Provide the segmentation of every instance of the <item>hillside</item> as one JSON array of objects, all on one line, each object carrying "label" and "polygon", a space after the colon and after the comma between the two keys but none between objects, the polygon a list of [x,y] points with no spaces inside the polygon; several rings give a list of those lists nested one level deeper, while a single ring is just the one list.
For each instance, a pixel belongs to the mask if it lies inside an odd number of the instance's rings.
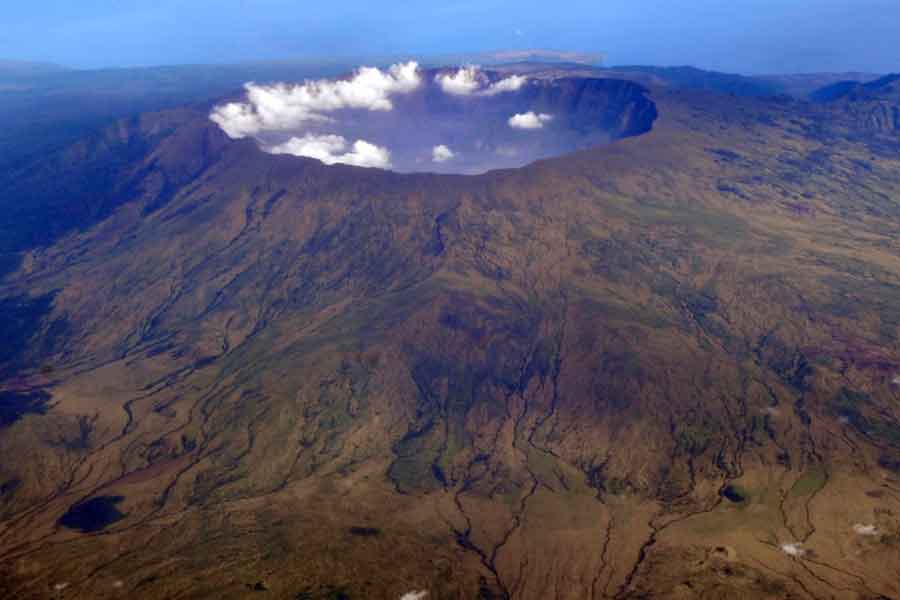
[{"label": "hillside", "polygon": [[900,598],[900,584],[889,566],[900,561],[900,162],[896,130],[865,128],[851,108],[654,86],[649,94],[659,116],[649,132],[589,150],[478,176],[391,173],[262,152],[253,140],[230,140],[197,108],[142,115],[28,167],[3,186],[6,204],[28,191],[57,203],[79,223],[16,246],[0,288],[8,347],[0,352],[0,454],[19,458],[0,463],[0,594],[18,598],[221,597],[392,599],[423,589],[430,598]]}]

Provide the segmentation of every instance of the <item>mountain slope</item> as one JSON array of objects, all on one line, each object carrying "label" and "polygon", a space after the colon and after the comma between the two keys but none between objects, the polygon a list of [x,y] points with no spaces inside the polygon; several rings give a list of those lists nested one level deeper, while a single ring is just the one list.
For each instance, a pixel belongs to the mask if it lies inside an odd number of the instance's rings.
[{"label": "mountain slope", "polygon": [[423,589],[433,598],[740,597],[892,597],[900,591],[888,565],[897,562],[900,500],[900,310],[900,180],[895,139],[889,131],[861,134],[856,117],[838,108],[658,89],[652,95],[661,115],[650,133],[603,147],[484,176],[399,175],[263,153],[250,141],[231,142],[199,112],[161,113],[122,125],[120,140],[138,140],[143,151],[114,176],[115,199],[100,221],[27,253],[19,269],[4,280],[0,294],[23,314],[16,332],[29,342],[10,364],[1,392],[22,407],[0,431],[0,453],[30,458],[0,466],[0,589],[17,597],[107,597],[126,589],[138,597],[245,597],[264,591],[283,598],[392,598]]}]

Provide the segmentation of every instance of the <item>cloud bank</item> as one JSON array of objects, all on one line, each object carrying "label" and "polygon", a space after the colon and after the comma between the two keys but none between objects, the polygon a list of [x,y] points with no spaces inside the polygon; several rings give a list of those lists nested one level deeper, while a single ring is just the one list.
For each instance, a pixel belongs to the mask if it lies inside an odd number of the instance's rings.
[{"label": "cloud bank", "polygon": [[527,78],[520,75],[514,75],[490,84],[487,77],[477,66],[472,65],[460,68],[454,73],[446,73],[440,74],[434,79],[444,92],[452,95],[463,96],[477,95],[482,96],[491,96],[503,93],[517,91],[527,82]]},{"label": "cloud bank", "polygon": [[348,152],[348,142],[344,137],[337,135],[318,135],[309,133],[301,137],[293,137],[284,143],[269,147],[267,151],[273,154],[288,154],[296,156],[315,158],[328,165],[339,163],[365,167],[390,168],[390,153],[387,148],[381,147],[363,140],[356,140]]},{"label": "cloud bank", "polygon": [[321,122],[330,120],[327,113],[350,108],[374,111],[390,111],[393,107],[391,95],[413,92],[422,83],[417,63],[412,61],[406,63],[393,65],[386,71],[370,67],[361,67],[349,80],[318,80],[292,85],[282,83],[266,86],[250,83],[246,84],[247,102],[235,102],[215,107],[209,118],[219,125],[228,136],[234,139],[244,138],[268,131],[280,131],[298,128],[309,122]]},{"label": "cloud bank", "polygon": [[454,158],[456,154],[447,146],[442,144],[433,147],[432,152],[432,161],[436,163],[442,163],[450,160]]},{"label": "cloud bank", "polygon": [[554,116],[543,113],[537,114],[531,111],[528,112],[516,114],[509,118],[508,122],[509,126],[515,129],[534,130],[543,128],[544,124],[552,120]]}]

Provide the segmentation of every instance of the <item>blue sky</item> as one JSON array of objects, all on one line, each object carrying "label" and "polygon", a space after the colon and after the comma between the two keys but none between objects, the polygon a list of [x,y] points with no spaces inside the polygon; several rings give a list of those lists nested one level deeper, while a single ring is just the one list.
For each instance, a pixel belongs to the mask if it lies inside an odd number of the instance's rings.
[{"label": "blue sky", "polygon": [[695,65],[706,68],[747,73],[853,70],[900,71],[900,0],[580,0],[544,1],[459,0],[427,1],[350,0],[12,0],[0,10],[0,59],[46,60],[77,67],[90,67],[225,62],[313,57],[406,56],[469,53],[512,48],[542,48],[605,53],[609,64]]}]

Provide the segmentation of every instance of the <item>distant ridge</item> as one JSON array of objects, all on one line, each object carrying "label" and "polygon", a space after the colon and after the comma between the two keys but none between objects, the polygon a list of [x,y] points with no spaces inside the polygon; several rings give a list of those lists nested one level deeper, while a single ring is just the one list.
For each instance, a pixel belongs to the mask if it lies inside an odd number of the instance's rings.
[{"label": "distant ridge", "polygon": [[820,89],[841,82],[849,81],[860,82],[867,82],[877,79],[881,75],[873,73],[852,71],[848,72],[830,72],[756,75],[754,79],[767,82],[781,88],[783,92],[797,98],[809,99],[811,94]]},{"label": "distant ridge", "polygon": [[28,61],[5,59],[0,59],[0,76],[26,76],[46,74],[57,72],[70,71],[70,68],[50,62]]},{"label": "distant ridge", "polygon": [[750,97],[761,97],[778,95],[782,91],[780,87],[771,83],[743,75],[710,71],[690,66],[682,66],[664,67],[640,65],[626,65],[622,66],[610,67],[610,71],[625,74],[640,74],[662,83],[680,88],[702,89],[718,92]]},{"label": "distant ridge", "polygon": [[472,64],[489,65],[509,63],[542,63],[555,64],[559,63],[598,67],[602,65],[605,59],[604,54],[559,51],[546,49],[526,49],[522,50],[499,50],[490,52],[471,54],[455,54],[430,57],[425,61],[429,64]]},{"label": "distant ridge", "polygon": [[868,82],[863,82],[855,80],[847,80],[838,82],[821,88],[811,93],[810,98],[815,101],[820,102],[830,102],[854,96],[867,95],[877,93],[884,90],[894,83],[900,80],[900,73],[893,73]]}]

